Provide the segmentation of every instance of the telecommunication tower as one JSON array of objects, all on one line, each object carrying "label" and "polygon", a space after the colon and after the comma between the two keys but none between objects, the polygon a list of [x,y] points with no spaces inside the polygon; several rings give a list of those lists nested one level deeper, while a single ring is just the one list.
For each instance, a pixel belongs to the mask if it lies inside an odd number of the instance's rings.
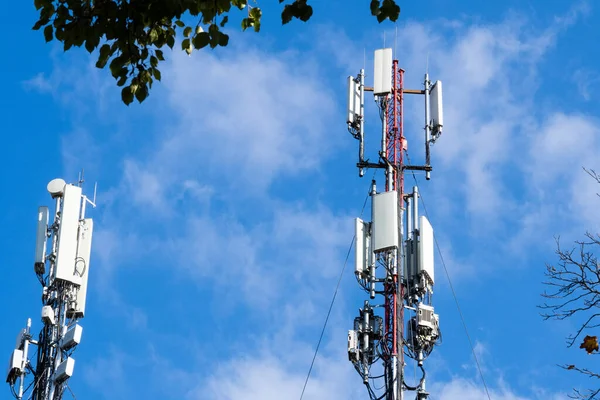
[{"label": "telecommunication tower", "polygon": [[[54,179],[46,187],[55,202],[55,209],[50,223],[50,209],[45,206],[39,207],[38,212],[34,270],[43,288],[41,318],[43,325],[37,339],[32,334],[31,318],[27,322],[26,327],[19,332],[14,349],[11,354],[6,379],[15,398],[20,399],[31,389],[28,399],[39,400],[60,400],[67,385],[68,380],[73,374],[75,361],[71,355],[82,338],[82,327],[79,323],[85,313],[93,224],[92,218],[85,218],[87,202],[95,208],[95,192],[93,201],[83,195],[81,186],[83,182],[82,175],[77,185],[67,184],[63,179]],[[37,347],[37,354],[32,355],[32,345]]]},{"label": "telecommunication tower", "polygon": [[[365,86],[365,70],[360,70],[358,77],[348,77],[348,108],[347,123],[349,131],[359,142],[359,176],[364,176],[365,170],[370,168],[383,169],[385,176],[385,190],[378,192],[375,179],[371,186],[371,223],[356,218],[355,274],[359,284],[369,295],[354,322],[354,328],[348,332],[348,356],[365,384],[371,399],[402,400],[406,392],[416,392],[416,400],[427,399],[424,362],[440,338],[439,319],[432,304],[434,280],[434,240],[432,227],[425,216],[419,216],[418,207],[419,191],[416,185],[409,194],[404,189],[404,171],[423,171],[428,181],[432,170],[430,159],[430,146],[441,136],[443,125],[442,94],[442,81],[431,82],[426,72],[423,90],[404,89],[404,72],[393,57],[391,48],[375,50],[374,63],[373,88]],[[425,103],[425,165],[411,165],[407,163],[407,140],[403,132],[404,94],[424,95]],[[381,140],[377,163],[365,159],[365,92],[372,91],[381,119]],[[420,372],[420,377],[410,383],[404,368],[411,359]],[[373,373],[379,364],[383,367],[383,373]],[[381,387],[384,393],[378,393],[374,387]],[[375,380],[383,380],[383,384],[374,385]],[[383,307],[383,317],[376,312]]]}]

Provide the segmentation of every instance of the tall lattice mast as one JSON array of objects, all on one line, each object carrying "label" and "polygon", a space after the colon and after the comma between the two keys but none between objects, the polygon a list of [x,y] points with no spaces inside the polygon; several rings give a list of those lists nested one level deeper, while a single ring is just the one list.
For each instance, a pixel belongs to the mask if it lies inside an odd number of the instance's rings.
[{"label": "tall lattice mast", "polygon": [[[75,361],[71,356],[76,347],[81,342],[82,328],[78,321],[84,317],[85,311],[93,226],[93,220],[85,217],[87,202],[95,207],[94,201],[83,195],[81,186],[83,180],[81,175],[78,185],[67,184],[63,179],[54,179],[49,183],[47,188],[55,202],[55,208],[51,224],[49,208],[44,206],[38,208],[37,232],[34,270],[43,288],[41,318],[43,325],[36,341],[31,331],[31,318],[18,335],[15,348],[12,352],[6,379],[15,398],[20,399],[31,389],[28,399],[39,400],[61,400],[69,378],[73,375]],[[30,345],[37,346],[37,356],[32,364]]]},{"label": "tall lattice mast", "polygon": [[[411,193],[404,192],[404,171],[425,171],[426,179],[430,180],[430,145],[441,135],[443,124],[442,101],[442,85],[439,80],[432,85],[426,73],[423,90],[403,89],[404,72],[392,58],[392,49],[378,49],[375,54],[373,87],[366,87],[364,69],[356,77],[348,77],[348,115],[347,122],[350,133],[359,141],[359,176],[364,176],[365,169],[377,168],[385,171],[385,191],[377,193],[376,181],[371,182],[371,223],[356,218],[356,276],[360,285],[369,295],[371,301],[383,295],[383,305],[366,300],[348,335],[348,356],[361,376],[371,398],[391,400],[403,399],[405,391],[415,391],[418,400],[426,398],[424,361],[431,352],[439,337],[439,319],[431,303],[434,283],[433,250],[433,230],[426,217],[418,215],[418,188],[414,186]],[[408,165],[405,161],[407,142],[403,130],[403,108],[404,94],[422,94],[425,98],[425,165]],[[381,117],[381,145],[376,164],[364,159],[365,128],[364,91],[372,91]],[[414,384],[409,384],[404,376],[405,356],[415,361],[422,372],[422,378]],[[371,369],[377,366],[380,360],[383,374],[373,374]],[[384,386],[385,393],[376,393],[372,386]],[[383,385],[371,385],[373,379],[383,379]],[[383,318],[375,311],[380,308],[385,309]],[[405,320],[405,312],[411,316]]]}]

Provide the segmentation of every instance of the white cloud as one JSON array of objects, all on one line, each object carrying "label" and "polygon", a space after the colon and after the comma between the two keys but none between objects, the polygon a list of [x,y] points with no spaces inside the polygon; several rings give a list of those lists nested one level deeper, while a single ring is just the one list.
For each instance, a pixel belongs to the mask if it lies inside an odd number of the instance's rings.
[{"label": "white cloud", "polygon": [[593,97],[592,93],[600,82],[600,76],[596,73],[588,69],[583,68],[579,68],[573,72],[572,80],[576,84],[579,94],[587,101],[591,100]]},{"label": "white cloud", "polygon": [[316,75],[321,67],[297,55],[281,53],[276,56],[250,47],[245,49],[241,47],[224,52],[218,59],[210,53],[201,53],[196,59],[175,55],[173,64],[166,69],[164,75],[171,83],[168,90],[170,105],[180,118],[165,138],[153,160],[167,170],[196,168],[203,169],[211,176],[226,174],[230,183],[240,191],[260,193],[277,177],[294,176],[301,172],[317,168],[333,143],[326,125],[334,111],[333,96],[324,80]]}]

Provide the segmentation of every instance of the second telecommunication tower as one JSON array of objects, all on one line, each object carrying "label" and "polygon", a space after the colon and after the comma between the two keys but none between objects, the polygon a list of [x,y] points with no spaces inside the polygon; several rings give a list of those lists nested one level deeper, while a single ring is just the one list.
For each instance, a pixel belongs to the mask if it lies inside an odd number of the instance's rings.
[{"label": "second telecommunication tower", "polygon": [[[82,194],[81,178],[78,185],[67,184],[63,179],[54,179],[46,186],[55,203],[55,209],[51,223],[49,207],[41,206],[38,210],[36,244],[34,270],[43,288],[41,318],[43,326],[36,340],[31,332],[31,318],[27,322],[26,328],[22,329],[17,338],[15,347],[11,354],[6,380],[15,398],[20,400],[31,389],[28,399],[39,400],[60,400],[67,385],[67,381],[73,375],[75,361],[71,356],[82,337],[82,327],[78,322],[84,317],[85,311],[93,226],[93,219],[85,218],[86,204],[89,203],[95,207],[94,201]],[[31,361],[31,345],[36,346],[35,365]]]},{"label": "second telecommunication tower", "polygon": [[[424,362],[440,338],[439,319],[432,304],[434,280],[434,243],[433,230],[426,216],[419,216],[418,207],[419,191],[416,185],[409,194],[404,189],[404,171],[423,171],[428,181],[432,170],[430,159],[430,146],[441,136],[443,125],[442,96],[442,81],[431,82],[426,73],[423,90],[404,89],[404,72],[393,58],[391,47],[375,51],[373,87],[365,87],[365,71],[361,69],[357,77],[348,77],[348,109],[347,124],[350,132],[359,142],[359,176],[364,176],[364,171],[369,168],[383,169],[385,176],[385,190],[378,192],[375,179],[371,186],[371,223],[356,218],[355,274],[359,284],[369,295],[354,322],[354,328],[348,332],[348,356],[365,384],[371,399],[402,400],[406,391],[416,392],[416,400],[426,400],[429,395],[426,390]],[[404,94],[425,95],[425,124],[424,129],[425,165],[411,165],[407,163],[407,140],[404,135]],[[364,158],[365,144],[365,94],[372,90],[381,118],[381,143],[376,163]],[[411,359],[420,371],[420,377],[409,383],[404,368]],[[383,304],[373,303],[374,299],[383,299]],[[375,385],[375,380],[383,380],[383,384]],[[383,317],[376,311],[383,307]],[[382,373],[374,371],[380,365]]]}]

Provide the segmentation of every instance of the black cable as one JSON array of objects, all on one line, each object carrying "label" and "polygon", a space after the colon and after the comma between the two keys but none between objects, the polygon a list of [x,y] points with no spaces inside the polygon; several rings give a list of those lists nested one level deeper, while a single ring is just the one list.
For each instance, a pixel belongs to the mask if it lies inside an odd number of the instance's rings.
[{"label": "black cable", "polygon": [[[314,355],[312,359],[304,385],[301,393],[300,400],[302,400],[304,395],[307,384],[309,380],[320,345],[322,341],[327,324],[338,292],[341,281],[347,265],[350,254],[356,238],[356,235],[354,235],[348,250],[345,261],[338,279],[331,303],[330,304],[323,327],[318,340]],[[370,194],[370,188],[365,199],[359,218],[362,217],[365,208]]]}]

